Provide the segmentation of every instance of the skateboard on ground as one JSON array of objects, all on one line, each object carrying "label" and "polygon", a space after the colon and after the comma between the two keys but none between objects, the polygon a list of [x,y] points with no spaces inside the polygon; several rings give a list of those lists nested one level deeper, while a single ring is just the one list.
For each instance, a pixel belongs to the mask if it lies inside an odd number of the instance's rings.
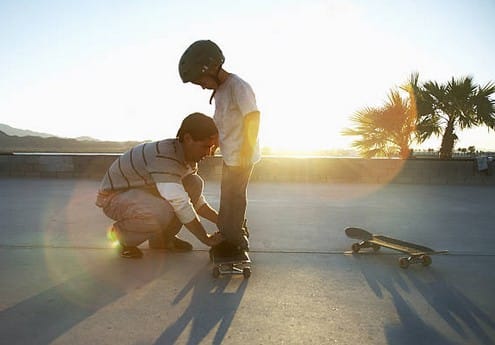
[{"label": "skateboard on ground", "polygon": [[407,242],[384,236],[373,234],[363,229],[355,227],[350,227],[345,229],[345,232],[348,237],[355,239],[360,240],[352,245],[352,249],[353,253],[358,253],[363,248],[371,248],[375,251],[377,251],[382,247],[388,248],[407,254],[409,257],[401,257],[399,260],[399,266],[404,269],[408,268],[410,264],[420,263],[424,266],[429,266],[432,262],[431,255],[448,253],[448,250],[436,251],[428,247],[423,246]]},{"label": "skateboard on ground", "polygon": [[228,275],[242,274],[245,278],[249,278],[251,275],[251,261],[249,256],[247,252],[243,251],[242,253],[237,256],[231,257],[226,257],[218,256],[211,252],[210,253],[210,258],[214,266],[212,272],[213,277],[217,278],[221,275],[230,274]]}]

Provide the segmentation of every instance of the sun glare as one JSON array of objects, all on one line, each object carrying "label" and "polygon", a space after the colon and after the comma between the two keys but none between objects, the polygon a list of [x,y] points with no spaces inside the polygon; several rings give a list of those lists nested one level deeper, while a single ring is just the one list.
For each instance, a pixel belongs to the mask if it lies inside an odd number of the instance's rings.
[{"label": "sun glare", "polygon": [[[108,35],[87,36],[87,30],[60,32],[76,42],[88,37],[93,39],[84,54],[70,46],[50,45],[40,50],[37,44],[26,47],[26,56],[31,56],[35,62],[10,56],[17,49],[5,49],[7,60],[20,64],[1,72],[8,72],[0,85],[2,122],[12,126],[65,137],[87,136],[102,140],[127,141],[159,140],[175,134],[177,126],[186,114],[197,111],[212,115],[214,107],[208,104],[209,93],[192,85],[182,85],[177,72],[178,60],[186,45],[195,38],[208,37],[220,44],[226,56],[225,70],[238,74],[253,86],[262,116],[262,147],[298,154],[316,150],[350,149],[351,138],[342,136],[341,131],[349,126],[349,118],[357,111],[365,107],[381,105],[390,90],[404,83],[412,71],[418,71],[424,79],[444,80],[458,74],[472,74],[482,82],[493,75],[491,67],[480,62],[479,56],[491,56],[484,41],[475,36],[468,41],[471,54],[450,54],[448,59],[442,56],[447,50],[432,45],[440,37],[442,45],[462,47],[466,37],[477,33],[468,29],[460,44],[454,44],[441,35],[444,29],[423,23],[407,12],[402,14],[413,20],[413,25],[404,26],[392,16],[399,7],[410,8],[414,5],[387,6],[359,1],[330,1],[290,2],[279,5],[255,2],[248,7],[261,6],[257,13],[257,26],[250,25],[250,17],[240,10],[237,16],[224,8],[214,9],[223,20],[208,23],[207,16],[189,18],[188,29],[175,35],[165,34],[183,22],[182,12],[170,13],[170,20],[163,21],[160,15],[142,16],[149,19],[161,19],[157,22],[139,26],[144,32],[137,32],[133,24],[122,32],[122,40],[107,41]],[[460,138],[460,146],[493,147],[493,133],[481,132]],[[126,21],[121,18],[116,22],[94,22],[93,34],[118,24],[119,31],[126,28]],[[125,12],[131,24],[137,20],[132,12]],[[19,31],[44,29],[29,26]],[[151,35],[145,28],[155,28],[156,34]],[[444,20],[446,16],[438,14],[438,20]],[[457,25],[454,31],[464,29]],[[47,60],[50,64],[36,62]],[[391,20],[379,20],[382,16]],[[254,50],[257,54],[245,54]],[[234,30],[225,30],[226,25]]]},{"label": "sun glare", "polygon": [[111,249],[112,248],[116,248],[119,244],[119,242],[111,226],[107,229],[107,238],[110,242]]}]

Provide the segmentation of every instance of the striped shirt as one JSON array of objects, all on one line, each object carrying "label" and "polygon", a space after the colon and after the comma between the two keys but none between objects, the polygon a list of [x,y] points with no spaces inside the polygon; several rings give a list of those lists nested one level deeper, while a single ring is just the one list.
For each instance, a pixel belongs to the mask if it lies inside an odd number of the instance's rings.
[{"label": "striped shirt", "polygon": [[169,201],[180,221],[184,224],[198,218],[196,211],[207,203],[202,194],[199,199],[191,202],[183,184],[183,178],[197,172],[197,162],[193,167],[185,161],[183,149],[178,139],[167,139],[161,141],[146,143],[136,146],[123,154],[110,166],[101,183],[96,203],[99,207],[103,207],[107,197],[118,192],[133,188],[139,188],[149,186],[154,186],[160,195],[165,199]]},{"label": "striped shirt", "polygon": [[192,168],[185,160],[184,154],[181,143],[177,139],[167,139],[165,140],[142,144],[134,147],[123,154],[110,166],[101,183],[99,190],[102,191],[122,190],[160,183],[181,183],[182,179],[186,176],[197,171],[197,163]]}]

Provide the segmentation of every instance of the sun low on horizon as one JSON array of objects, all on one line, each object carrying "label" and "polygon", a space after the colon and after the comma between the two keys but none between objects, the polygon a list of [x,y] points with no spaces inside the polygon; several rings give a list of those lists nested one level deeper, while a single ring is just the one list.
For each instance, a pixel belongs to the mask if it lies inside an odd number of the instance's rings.
[{"label": "sun low on horizon", "polygon": [[[318,150],[349,149],[354,138],[342,136],[342,130],[352,125],[349,118],[361,108],[381,105],[390,90],[403,84],[415,70],[424,78],[444,82],[453,76],[472,75],[479,84],[487,83],[495,74],[495,67],[484,60],[495,53],[480,37],[494,31],[487,14],[494,6],[475,1],[472,5],[459,5],[446,14],[441,5],[424,2],[400,4],[378,1],[372,5],[359,1],[315,0],[303,3],[292,1],[277,4],[258,1],[236,4],[224,2],[215,6],[199,3],[193,12],[184,4],[178,1],[156,4],[123,3],[114,7],[92,0],[73,7],[50,1],[43,5],[20,8],[16,2],[8,1],[0,5],[0,19],[9,30],[0,35],[0,122],[15,127],[67,137],[87,136],[102,140],[157,140],[174,136],[181,121],[187,114],[198,111],[213,116],[214,106],[207,103],[211,93],[196,86],[182,83],[177,72],[178,59],[188,45],[198,39],[213,39],[222,49],[226,58],[225,69],[242,77],[253,87],[262,117],[260,135],[262,148],[298,154]],[[495,147],[493,132],[481,130],[460,135],[460,146]],[[466,25],[453,27],[451,22],[463,19]],[[464,41],[470,49],[468,55],[461,47]],[[451,36],[456,36],[460,42],[452,42]],[[256,25],[251,24],[256,15]]]}]

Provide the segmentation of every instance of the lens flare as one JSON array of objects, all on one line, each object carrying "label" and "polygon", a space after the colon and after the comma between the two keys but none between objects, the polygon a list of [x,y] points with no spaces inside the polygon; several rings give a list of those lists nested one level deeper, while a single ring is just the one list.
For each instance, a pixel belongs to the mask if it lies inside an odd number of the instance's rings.
[{"label": "lens flare", "polygon": [[117,236],[114,230],[113,226],[112,226],[107,229],[107,239],[110,241],[112,249],[113,248],[115,248],[119,243]]}]

